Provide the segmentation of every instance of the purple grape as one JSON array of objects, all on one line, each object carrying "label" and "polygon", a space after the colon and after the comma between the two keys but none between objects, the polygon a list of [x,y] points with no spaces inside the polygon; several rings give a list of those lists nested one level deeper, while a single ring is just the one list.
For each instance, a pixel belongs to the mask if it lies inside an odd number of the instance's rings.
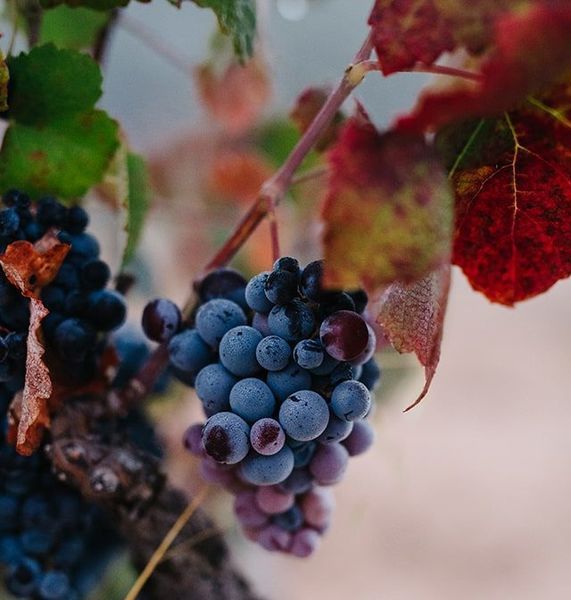
[{"label": "purple grape", "polygon": [[370,392],[363,383],[353,380],[343,382],[336,386],[332,393],[331,402],[331,408],[338,418],[347,421],[354,421],[362,418],[366,416],[370,408],[371,402]]},{"label": "purple grape", "polygon": [[197,290],[201,303],[203,304],[215,298],[222,298],[233,301],[245,310],[248,308],[244,297],[246,284],[246,281],[242,275],[234,269],[226,268],[220,268],[208,274],[200,283]]},{"label": "purple grape", "polygon": [[367,347],[369,340],[369,332],[365,321],[359,314],[349,311],[338,311],[323,321],[320,328],[320,339],[327,353],[336,359],[342,361],[350,361],[355,359],[360,356]]},{"label": "purple grape", "polygon": [[252,319],[252,327],[257,330],[265,337],[271,335],[268,323],[268,315],[256,312]]},{"label": "purple grape", "polygon": [[208,457],[201,461],[200,466],[200,472],[203,479],[208,482],[219,485],[227,489],[231,489],[236,482],[236,476],[232,471],[224,468],[225,466]]},{"label": "purple grape", "polygon": [[249,435],[250,429],[246,422],[237,415],[230,412],[221,412],[214,415],[208,419],[203,430],[203,443],[206,453],[217,461],[222,463],[233,464],[240,462],[245,458],[249,450]]},{"label": "purple grape", "polygon": [[302,390],[291,395],[284,401],[279,410],[279,420],[286,433],[295,440],[302,441],[310,441],[320,436],[326,428],[329,420],[329,409],[325,400],[318,394],[309,390]]},{"label": "purple grape", "polygon": [[347,467],[349,456],[347,449],[338,442],[319,446],[309,466],[310,471],[320,485],[330,485],[338,482],[342,477]]},{"label": "purple grape", "polygon": [[253,449],[260,454],[269,456],[275,454],[281,450],[285,443],[286,436],[279,422],[271,418],[262,418],[254,423],[251,428],[250,435],[250,441]]},{"label": "purple grape", "polygon": [[270,456],[263,456],[258,454],[252,453],[245,458],[241,465],[241,473],[244,480],[254,485],[264,486],[265,485],[274,485],[282,482],[289,476],[293,469],[294,462],[293,453],[288,446],[284,446],[278,453]]},{"label": "purple grape", "polygon": [[205,456],[205,451],[202,442],[202,432],[204,425],[201,423],[197,423],[188,427],[183,436],[183,443],[185,448],[192,454],[199,456]]},{"label": "purple grape", "polygon": [[315,487],[301,498],[301,506],[305,520],[308,524],[320,530],[326,528],[329,524],[334,507],[334,497],[331,491],[327,488]]},{"label": "purple grape", "polygon": [[276,487],[272,486],[265,486],[263,487],[259,487],[256,491],[256,501],[260,509],[266,514],[271,515],[284,512],[294,506],[295,498],[292,493],[285,493]]},{"label": "purple grape", "polygon": [[304,493],[309,491],[313,485],[313,478],[307,469],[303,468],[294,469],[290,475],[280,486],[285,492],[289,492],[296,495]]},{"label": "purple grape", "polygon": [[305,558],[311,555],[317,548],[321,540],[319,533],[312,529],[308,528],[304,528],[293,534],[290,550],[290,553],[295,556],[301,558]]},{"label": "purple grape", "polygon": [[250,528],[260,528],[268,523],[268,515],[263,512],[258,506],[256,502],[256,492],[249,490],[237,494],[234,500],[234,511],[242,526]]},{"label": "purple grape", "polygon": [[351,361],[351,365],[355,366],[355,367],[363,365],[369,361],[375,354],[377,342],[376,335],[372,327],[367,323],[367,326],[369,334],[369,338],[368,343],[364,351],[357,357]]},{"label": "purple grape", "polygon": [[353,431],[351,433],[342,443],[351,457],[359,455],[367,451],[371,447],[374,442],[375,432],[371,425],[366,421],[361,420],[354,423]]},{"label": "purple grape", "polygon": [[256,541],[265,549],[269,551],[279,551],[283,552],[288,551],[291,544],[292,537],[290,533],[281,528],[275,524],[271,524],[261,530],[258,534]]}]

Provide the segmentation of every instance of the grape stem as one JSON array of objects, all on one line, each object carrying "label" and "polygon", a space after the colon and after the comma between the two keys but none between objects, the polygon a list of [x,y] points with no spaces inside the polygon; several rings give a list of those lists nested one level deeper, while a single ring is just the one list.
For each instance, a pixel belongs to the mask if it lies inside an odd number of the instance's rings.
[{"label": "grape stem", "polygon": [[[329,125],[342,105],[364,78],[368,70],[366,66],[373,49],[372,36],[369,34],[345,71],[343,76],[279,170],[262,186],[259,195],[217,253],[207,264],[202,273],[195,282],[195,286],[209,272],[217,268],[226,266],[266,216],[273,215],[270,221],[274,258],[279,257],[279,245],[275,209],[291,185],[296,182],[294,176],[298,168]],[[111,394],[109,400],[111,409],[120,412],[140,401],[151,391],[156,381],[164,369],[168,360],[168,352],[165,344],[161,344],[154,351],[141,368],[137,374],[119,394]],[[193,292],[183,308],[183,317],[188,320],[192,314],[195,300]]]}]

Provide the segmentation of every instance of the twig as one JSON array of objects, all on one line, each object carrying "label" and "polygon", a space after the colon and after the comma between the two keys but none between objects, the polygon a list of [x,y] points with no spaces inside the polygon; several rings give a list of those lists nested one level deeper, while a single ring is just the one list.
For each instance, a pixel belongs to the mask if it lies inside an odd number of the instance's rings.
[{"label": "twig", "polygon": [[205,498],[208,488],[205,487],[194,497],[169,530],[156,550],[152,555],[144,569],[141,572],[130,590],[123,600],[136,600],[139,594],[174,541]]},{"label": "twig", "polygon": [[[449,76],[458,77],[474,81],[479,81],[483,78],[479,73],[457,68],[438,65],[427,65],[419,63],[412,68],[397,72],[400,73],[404,73],[408,72],[413,73],[424,73]],[[376,60],[367,60],[362,63],[362,67],[368,71],[381,71],[382,69],[381,64]]]},{"label": "twig", "polygon": [[305,171],[293,177],[290,184],[291,187],[306,183],[306,182],[321,178],[327,176],[329,173],[329,167],[326,165],[322,165],[313,169]]},{"label": "twig", "polygon": [[115,9],[111,13],[108,20],[97,36],[93,50],[93,59],[100,64],[103,64],[106,58],[106,54],[112,33],[119,20],[119,10]]}]

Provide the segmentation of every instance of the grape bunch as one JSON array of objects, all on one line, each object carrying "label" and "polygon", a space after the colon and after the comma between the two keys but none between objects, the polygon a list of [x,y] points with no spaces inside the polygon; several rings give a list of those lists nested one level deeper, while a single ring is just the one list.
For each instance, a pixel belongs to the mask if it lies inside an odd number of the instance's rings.
[{"label": "grape bunch", "polygon": [[[99,575],[119,545],[119,539],[100,510],[84,501],[78,493],[58,481],[42,449],[30,457],[19,456],[6,440],[7,414],[12,397],[24,386],[27,335],[29,319],[29,301],[0,273],[0,568],[6,588],[16,597],[38,600],[73,600],[84,597],[96,583]],[[2,197],[6,208],[0,211],[0,252],[4,252],[9,244],[18,240],[37,241],[50,230],[71,247],[54,281],[42,290],[41,298],[51,313],[42,321],[42,330],[51,367],[57,372],[59,367],[67,385],[88,381],[97,371],[97,364],[107,340],[107,333],[119,326],[126,317],[126,305],[121,295],[105,288],[110,279],[109,266],[99,259],[99,245],[96,239],[85,231],[89,219],[85,210],[77,206],[67,208],[51,197],[45,197],[33,204],[25,193],[10,191]]]},{"label": "grape bunch", "polygon": [[373,431],[366,419],[371,409],[371,393],[381,374],[373,356],[376,344],[375,334],[363,316],[368,298],[362,290],[351,292],[325,290],[322,285],[323,261],[314,261],[301,270],[297,259],[285,256],[275,263],[272,271],[258,274],[248,282],[232,269],[220,269],[205,277],[198,289],[200,302],[191,327],[184,324],[177,306],[164,298],[149,303],[143,313],[143,328],[150,339],[168,344],[170,367],[179,380],[195,388],[208,421],[189,427],[184,442],[189,451],[202,457],[201,470],[207,480],[221,484],[235,495],[235,512],[247,535],[265,548],[304,557],[312,553],[330,522],[333,501],[328,487],[342,479],[349,457],[363,453],[373,442]]}]

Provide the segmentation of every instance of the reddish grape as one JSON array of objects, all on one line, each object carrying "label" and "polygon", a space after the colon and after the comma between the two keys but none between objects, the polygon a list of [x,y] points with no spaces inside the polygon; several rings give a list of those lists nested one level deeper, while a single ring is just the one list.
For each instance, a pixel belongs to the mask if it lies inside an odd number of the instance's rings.
[{"label": "reddish grape", "polygon": [[351,361],[356,359],[366,350],[369,343],[369,333],[367,324],[363,318],[356,313],[349,311],[342,310],[335,313],[323,321],[320,328],[320,335],[321,341],[328,354],[334,358],[341,361]]},{"label": "reddish grape", "polygon": [[143,312],[142,319],[142,326],[145,333],[149,339],[158,342],[166,342],[177,333],[182,319],[180,310],[172,301],[165,299],[155,299],[147,304]]},{"label": "reddish grape", "polygon": [[311,473],[319,484],[324,485],[331,485],[340,481],[347,467],[349,456],[347,449],[339,443],[335,443],[319,446],[310,464],[309,468]]},{"label": "reddish grape", "polygon": [[290,493],[285,493],[273,486],[268,486],[266,487],[259,487],[256,491],[256,500],[257,504],[262,511],[269,515],[278,514],[287,511],[294,505],[295,499],[294,495]]}]

